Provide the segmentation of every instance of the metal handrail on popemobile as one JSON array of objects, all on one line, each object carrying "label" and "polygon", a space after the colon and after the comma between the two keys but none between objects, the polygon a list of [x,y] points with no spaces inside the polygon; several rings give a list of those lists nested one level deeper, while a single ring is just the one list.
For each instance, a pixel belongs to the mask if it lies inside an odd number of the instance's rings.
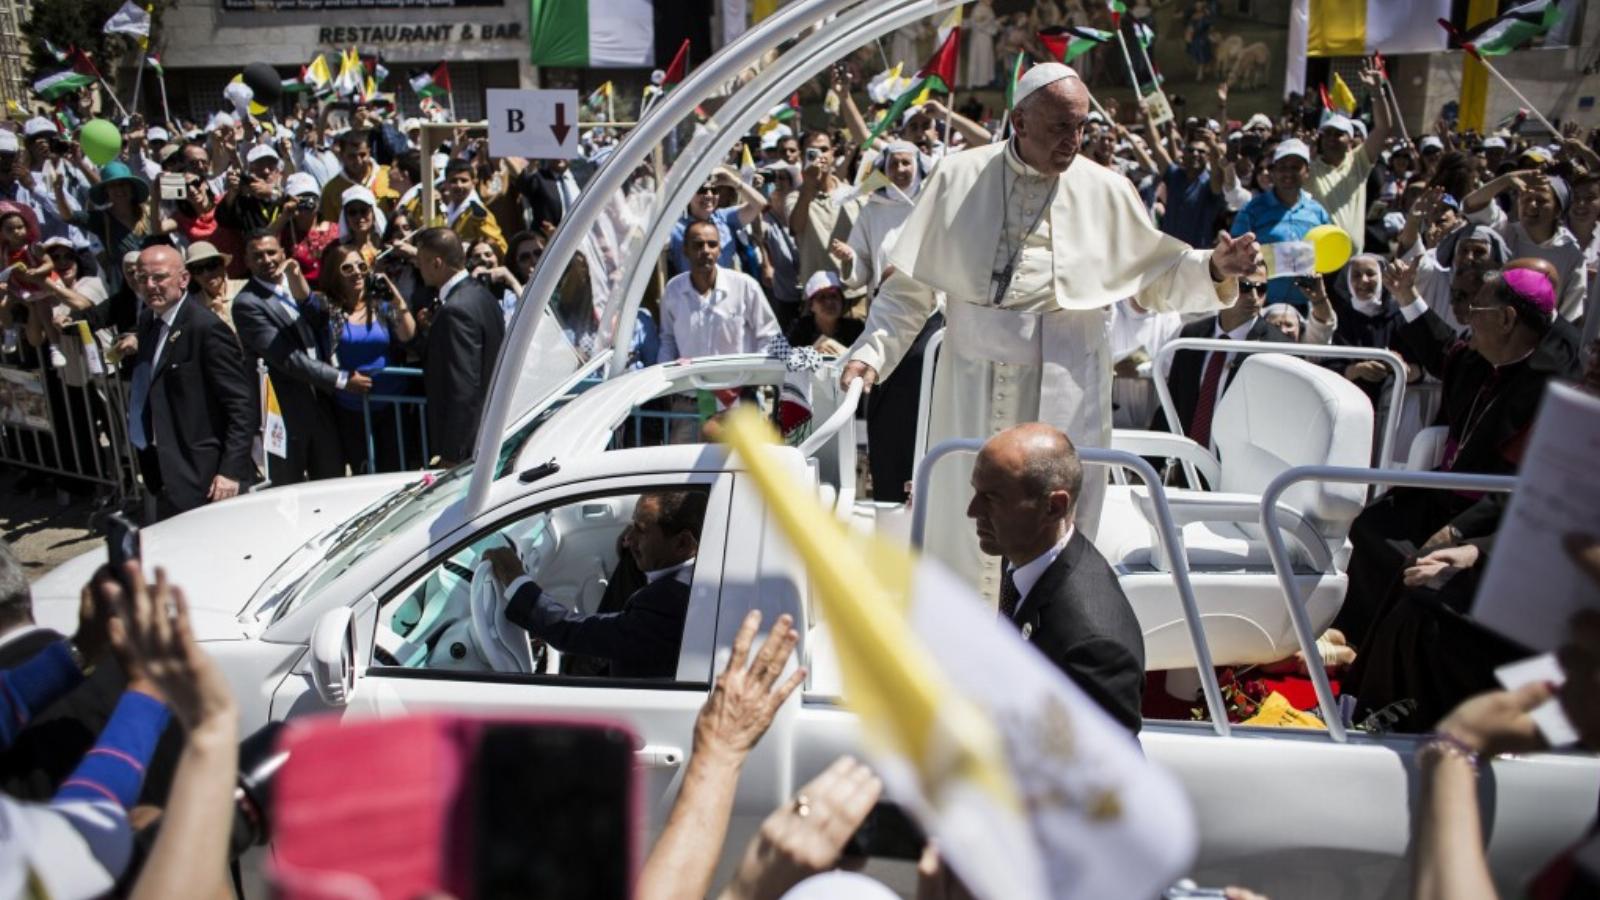
[{"label": "metal handrail on popemobile", "polygon": [[[1195,657],[1196,666],[1212,728],[1220,736],[1229,736],[1231,728],[1194,592],[1181,534],[1172,515],[1161,479],[1148,461],[1130,452],[1097,448],[1081,448],[1078,452],[1080,460],[1085,463],[1132,470],[1142,478],[1150,490],[1155,509],[1158,540],[1172,562],[1170,573],[1178,592]],[[924,541],[928,512],[928,493],[933,469],[944,457],[957,453],[977,453],[985,442],[976,438],[944,441],[930,449],[917,465],[914,478],[911,533],[913,546],[920,549]]]}]

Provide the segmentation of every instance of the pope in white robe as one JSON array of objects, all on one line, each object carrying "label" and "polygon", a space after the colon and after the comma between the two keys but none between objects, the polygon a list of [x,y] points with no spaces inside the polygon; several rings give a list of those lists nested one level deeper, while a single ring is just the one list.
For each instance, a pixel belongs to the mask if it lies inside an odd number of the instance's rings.
[{"label": "pope in white robe", "polygon": [[[987,438],[1018,423],[1041,420],[1064,430],[1078,447],[1109,447],[1112,424],[1111,305],[1132,296],[1147,310],[1205,313],[1233,304],[1238,276],[1252,272],[1259,252],[1252,235],[1220,237],[1216,251],[1198,251],[1154,228],[1129,180],[1078,155],[1088,107],[1088,91],[1070,67],[1050,62],[1030,69],[1017,86],[1013,139],[950,155],[934,168],[886,261],[893,268],[873,303],[864,333],[847,357],[842,382],[861,377],[870,385],[892,373],[935,307],[935,292],[947,294],[945,336],[933,387],[928,446],[953,438]],[[932,478],[924,549],[976,582],[989,598],[998,595],[999,561],[981,554],[967,512],[972,457],[959,455],[942,461]],[[1105,489],[1105,469],[1090,466],[1076,508],[1075,527],[1094,538]]]}]

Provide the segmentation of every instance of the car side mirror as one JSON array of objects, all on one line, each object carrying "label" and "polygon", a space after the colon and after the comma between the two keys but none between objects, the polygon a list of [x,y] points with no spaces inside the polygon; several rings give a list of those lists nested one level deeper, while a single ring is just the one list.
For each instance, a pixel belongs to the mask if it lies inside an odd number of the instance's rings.
[{"label": "car side mirror", "polygon": [[315,690],[324,703],[333,707],[343,707],[349,702],[354,690],[357,670],[355,620],[351,608],[342,606],[327,611],[317,620],[310,638],[310,672]]}]

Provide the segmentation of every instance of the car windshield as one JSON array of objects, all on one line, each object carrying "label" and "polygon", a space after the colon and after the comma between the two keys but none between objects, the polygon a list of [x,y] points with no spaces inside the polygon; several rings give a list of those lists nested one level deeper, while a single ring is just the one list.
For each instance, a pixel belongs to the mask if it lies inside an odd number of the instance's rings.
[{"label": "car windshield", "polygon": [[309,555],[300,563],[305,569],[285,579],[266,606],[275,606],[274,621],[282,618],[326,585],[330,584],[383,541],[422,520],[432,518],[452,503],[464,498],[473,467],[468,461],[436,475],[430,473],[356,514],[332,532],[323,542],[324,550],[320,555]]}]

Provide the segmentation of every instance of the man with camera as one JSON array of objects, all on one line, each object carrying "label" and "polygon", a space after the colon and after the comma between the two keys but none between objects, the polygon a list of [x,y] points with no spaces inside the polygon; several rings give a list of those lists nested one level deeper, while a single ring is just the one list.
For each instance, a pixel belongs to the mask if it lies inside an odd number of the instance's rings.
[{"label": "man with camera", "polygon": [[466,247],[477,241],[485,241],[494,246],[501,256],[506,252],[507,244],[501,228],[494,215],[487,208],[478,193],[473,164],[466,159],[451,159],[445,169],[445,175],[440,194],[443,207],[443,215],[448,225],[461,239]]},{"label": "man with camera", "polygon": [[219,224],[245,234],[264,229],[276,230],[280,218],[293,204],[293,199],[286,196],[282,189],[283,163],[278,151],[266,143],[257,143],[246,154],[246,169],[242,174],[235,170],[226,174],[227,189],[219,205],[217,216]]}]

